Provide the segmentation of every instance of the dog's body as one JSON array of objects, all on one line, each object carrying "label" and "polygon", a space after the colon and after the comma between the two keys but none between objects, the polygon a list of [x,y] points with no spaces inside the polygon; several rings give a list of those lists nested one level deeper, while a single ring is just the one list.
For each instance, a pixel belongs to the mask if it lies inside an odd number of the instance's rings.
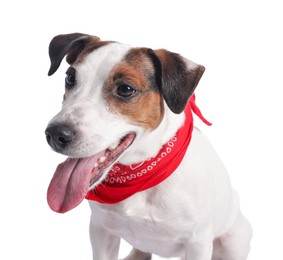
[{"label": "dog's body", "polygon": [[[115,162],[127,165],[136,164],[155,156],[161,148],[184,124],[185,116],[183,111],[203,72],[204,68],[173,53],[163,50],[154,51],[143,48],[134,48],[115,42],[102,42],[98,38],[80,34],[56,36],[50,46],[51,67],[49,74],[53,74],[58,68],[63,57],[67,54],[67,60],[72,66],[67,72],[66,89],[62,110],[51,121],[46,131],[47,139],[53,149],[74,158],[91,158],[89,159],[71,159],[58,167],[48,191],[49,204],[54,211],[65,212],[78,205],[85,195],[85,191],[77,191],[78,181],[83,176],[83,171],[89,171],[87,191],[93,190],[104,181],[108,172]],[[92,212],[90,232],[94,260],[117,260],[121,236],[135,247],[126,260],[149,260],[152,253],[167,257],[181,257],[186,260],[247,260],[251,235],[250,225],[241,214],[236,193],[232,189],[226,170],[210,144],[198,129],[194,128],[189,146],[183,160],[173,174],[157,186],[139,192],[120,202],[113,204],[105,204],[94,201],[89,201]],[[104,151],[108,151],[110,146],[113,154],[118,150],[116,158],[106,158]],[[70,180],[62,176],[69,175]]]}]

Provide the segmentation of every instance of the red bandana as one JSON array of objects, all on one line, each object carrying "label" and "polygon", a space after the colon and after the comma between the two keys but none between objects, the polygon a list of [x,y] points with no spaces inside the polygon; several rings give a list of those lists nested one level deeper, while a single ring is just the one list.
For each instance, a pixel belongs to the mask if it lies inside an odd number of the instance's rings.
[{"label": "red bandana", "polygon": [[101,203],[113,204],[123,200],[138,192],[148,189],[157,185],[163,181],[173,173],[182,161],[190,142],[193,128],[193,121],[192,110],[206,125],[211,125],[202,115],[195,103],[195,95],[193,95],[184,111],[186,116],[185,123],[167,143],[163,145],[159,152],[156,156],[136,164],[129,165],[125,165],[118,163],[114,164],[110,170],[105,180],[94,189],[88,192],[86,199],[97,201]]}]

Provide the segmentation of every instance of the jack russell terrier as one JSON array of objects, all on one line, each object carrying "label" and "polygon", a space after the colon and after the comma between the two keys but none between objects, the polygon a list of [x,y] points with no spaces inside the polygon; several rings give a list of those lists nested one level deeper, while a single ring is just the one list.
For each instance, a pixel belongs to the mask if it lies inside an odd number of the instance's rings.
[{"label": "jack russell terrier", "polygon": [[211,145],[202,133],[193,126],[193,112],[208,125],[195,103],[194,91],[203,73],[205,68],[177,54],[163,49],[135,48],[113,41],[101,41],[98,37],[78,33],[54,36],[49,47],[51,65],[48,75],[55,73],[65,55],[70,68],[66,71],[64,100],[61,111],[51,120],[45,132],[47,141],[55,151],[68,156],[66,160],[57,167],[48,189],[47,196],[48,203],[51,209],[60,213],[66,212],[77,206],[84,198],[88,198],[92,213],[90,225],[90,235],[94,260],[113,260],[118,258],[120,238],[126,239],[134,248],[125,260],[142,260],[151,259],[151,253],[166,257],[179,257],[185,260],[243,260],[247,259],[252,231],[250,225],[239,209],[238,197],[232,188],[225,168]]}]

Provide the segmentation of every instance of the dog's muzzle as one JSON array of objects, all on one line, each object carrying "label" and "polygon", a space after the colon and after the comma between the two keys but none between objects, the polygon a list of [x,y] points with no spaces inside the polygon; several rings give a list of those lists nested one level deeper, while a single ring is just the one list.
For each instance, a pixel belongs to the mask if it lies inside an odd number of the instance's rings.
[{"label": "dog's muzzle", "polygon": [[62,152],[72,143],[74,139],[76,134],[75,130],[71,127],[67,125],[61,124],[50,124],[46,129],[45,131],[46,139],[49,145],[57,152]]}]

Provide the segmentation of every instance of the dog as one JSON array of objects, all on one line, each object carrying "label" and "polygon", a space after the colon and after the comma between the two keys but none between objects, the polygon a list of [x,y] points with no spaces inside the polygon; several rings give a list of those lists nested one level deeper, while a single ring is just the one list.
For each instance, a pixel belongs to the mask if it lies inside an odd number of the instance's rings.
[{"label": "dog", "polygon": [[65,79],[65,92],[61,111],[50,120],[45,132],[47,141],[54,151],[68,156],[65,162],[59,164],[50,183],[47,194],[48,203],[51,209],[60,213],[66,212],[80,204],[83,199],[88,198],[91,210],[90,235],[94,260],[113,260],[118,258],[120,238],[124,239],[134,247],[125,260],[142,260],[151,259],[152,254],[168,257],[179,257],[185,260],[245,260],[248,256],[252,231],[250,224],[241,213],[237,195],[232,187],[226,170],[212,146],[199,129],[193,126],[193,113],[209,125],[196,105],[194,92],[205,68],[177,54],[164,49],[136,48],[114,41],[102,41],[99,37],[78,33],[54,36],[49,46],[51,64],[48,76],[56,72],[65,56],[69,66]]}]

